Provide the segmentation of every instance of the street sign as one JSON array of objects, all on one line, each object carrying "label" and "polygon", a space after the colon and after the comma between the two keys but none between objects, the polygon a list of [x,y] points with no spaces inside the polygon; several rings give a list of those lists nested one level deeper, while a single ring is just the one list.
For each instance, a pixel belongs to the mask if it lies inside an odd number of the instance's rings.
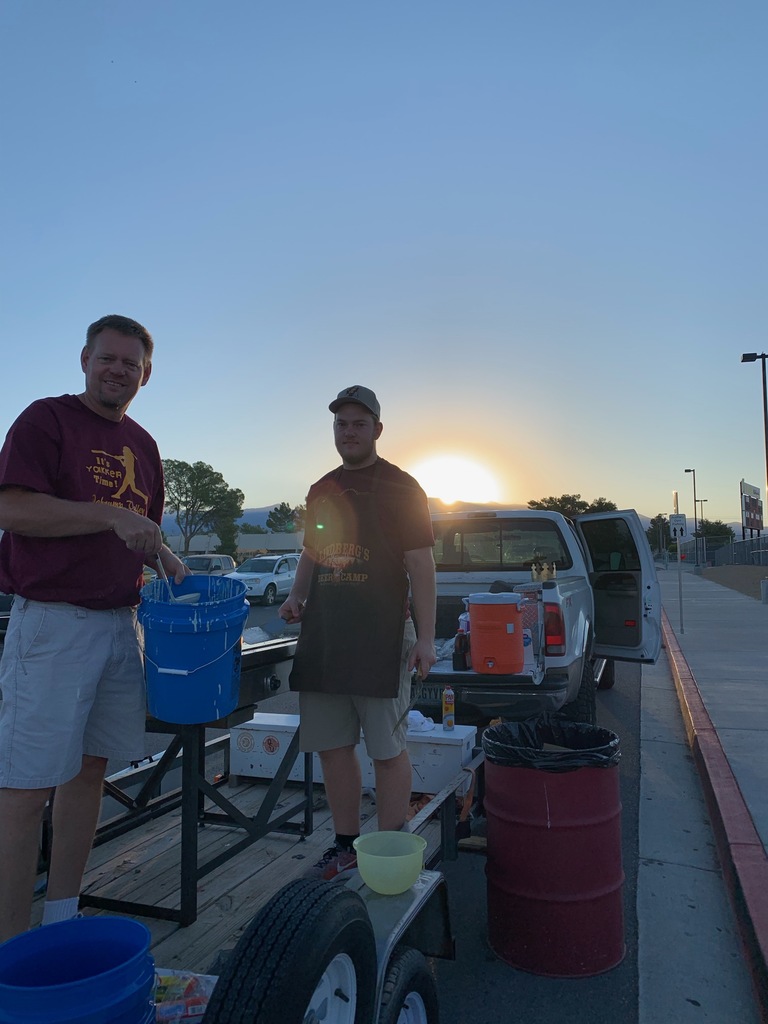
[{"label": "street sign", "polygon": [[688,534],[687,525],[687,518],[685,514],[678,514],[674,513],[669,515],[669,521],[670,535],[673,540],[686,538]]}]

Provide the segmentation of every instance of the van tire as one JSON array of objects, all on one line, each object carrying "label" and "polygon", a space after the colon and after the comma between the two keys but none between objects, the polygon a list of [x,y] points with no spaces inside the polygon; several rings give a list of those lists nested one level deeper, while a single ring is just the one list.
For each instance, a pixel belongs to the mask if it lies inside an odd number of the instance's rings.
[{"label": "van tire", "polygon": [[596,687],[594,672],[591,659],[585,657],[579,691],[575,699],[563,706],[559,713],[560,717],[570,721],[586,723],[593,726],[597,724]]},{"label": "van tire", "polygon": [[271,606],[275,604],[277,595],[277,591],[274,584],[269,584],[266,588],[262,597],[262,604],[266,606]]},{"label": "van tire", "polygon": [[316,1003],[327,1008],[329,1000],[338,999],[338,1009],[330,1005],[331,1019],[350,1024],[370,1024],[376,1003],[377,959],[373,929],[364,903],[359,894],[339,884],[313,879],[298,879],[285,886],[258,912],[234,948],[216,984],[202,1024],[299,1024],[315,1017]]}]

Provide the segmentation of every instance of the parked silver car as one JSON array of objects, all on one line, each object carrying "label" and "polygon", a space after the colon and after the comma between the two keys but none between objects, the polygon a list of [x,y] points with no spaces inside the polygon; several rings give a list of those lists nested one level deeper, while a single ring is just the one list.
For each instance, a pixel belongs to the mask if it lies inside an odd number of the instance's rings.
[{"label": "parked silver car", "polygon": [[273,605],[278,597],[287,595],[294,581],[299,556],[295,554],[267,555],[249,558],[234,571],[225,574],[229,577],[238,579],[245,583],[247,590],[246,596],[249,601],[259,600],[263,605]]},{"label": "parked silver car", "polygon": [[212,554],[204,555],[190,555],[182,557],[182,562],[188,567],[193,574],[226,575],[230,574],[236,565],[234,559],[228,555]]}]

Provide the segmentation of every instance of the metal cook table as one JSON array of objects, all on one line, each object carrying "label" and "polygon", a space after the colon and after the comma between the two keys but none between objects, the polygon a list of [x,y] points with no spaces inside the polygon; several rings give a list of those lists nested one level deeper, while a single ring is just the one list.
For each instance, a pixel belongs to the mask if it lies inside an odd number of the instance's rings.
[{"label": "metal cook table", "polygon": [[[269,833],[277,831],[305,836],[312,833],[312,755],[305,755],[303,792],[275,816],[274,811],[299,751],[297,730],[268,789],[257,814],[252,817],[245,816],[221,791],[221,783],[211,783],[205,777],[205,753],[228,742],[228,736],[206,743],[206,728],[226,729],[251,719],[257,704],[285,691],[296,644],[296,637],[255,644],[244,644],[239,707],[221,720],[184,726],[147,717],[147,733],[172,733],[174,738],[159,760],[143,769],[146,775],[137,794],[131,797],[118,785],[105,780],[105,792],[124,808],[124,812],[99,826],[94,845],[105,842],[181,805],[180,905],[178,909],[82,894],[80,904],[109,911],[176,921],[184,927],[197,919],[197,885],[200,879]],[[245,833],[239,842],[202,864],[198,864],[198,829],[207,823],[242,829]],[[176,768],[180,753],[181,787],[161,794],[162,781],[172,768]],[[220,810],[205,810],[206,799],[213,801]],[[291,820],[303,811],[301,823]]]}]

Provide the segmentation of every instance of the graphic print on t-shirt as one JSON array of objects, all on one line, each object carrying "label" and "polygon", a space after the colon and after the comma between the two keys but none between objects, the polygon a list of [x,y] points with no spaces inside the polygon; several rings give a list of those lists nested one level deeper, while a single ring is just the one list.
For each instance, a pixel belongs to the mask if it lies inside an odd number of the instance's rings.
[{"label": "graphic print on t-shirt", "polygon": [[368,582],[368,563],[370,559],[370,549],[359,543],[360,525],[358,521],[359,509],[355,509],[355,500],[361,497],[356,491],[348,490],[343,493],[321,498],[318,504],[317,527],[324,543],[318,547],[317,558],[320,568],[317,578],[319,584],[359,584]]},{"label": "graphic print on t-shirt", "polygon": [[[111,490],[116,488],[115,493],[110,496],[110,500],[94,495],[94,501],[104,501],[111,504],[122,504],[134,511],[146,516],[149,500],[149,496],[139,489],[136,479],[136,457],[128,446],[123,446],[121,454],[117,455],[101,450],[90,450],[96,458],[94,465],[86,467],[93,476],[94,486]],[[139,505],[129,497],[122,502],[117,500],[129,491],[137,497],[143,499],[143,504]],[[114,461],[122,466],[122,470],[114,467]]]}]

